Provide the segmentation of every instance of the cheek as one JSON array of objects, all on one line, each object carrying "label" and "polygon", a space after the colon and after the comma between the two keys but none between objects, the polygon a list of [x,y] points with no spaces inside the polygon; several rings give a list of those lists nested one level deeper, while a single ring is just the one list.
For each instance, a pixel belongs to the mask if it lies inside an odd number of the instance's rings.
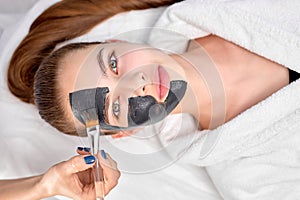
[{"label": "cheek", "polygon": [[120,67],[120,72],[122,73],[126,73],[132,70],[137,69],[146,65],[153,65],[153,64],[157,65],[158,63],[158,56],[147,52],[138,51],[136,52],[132,52],[119,57],[118,59]]}]

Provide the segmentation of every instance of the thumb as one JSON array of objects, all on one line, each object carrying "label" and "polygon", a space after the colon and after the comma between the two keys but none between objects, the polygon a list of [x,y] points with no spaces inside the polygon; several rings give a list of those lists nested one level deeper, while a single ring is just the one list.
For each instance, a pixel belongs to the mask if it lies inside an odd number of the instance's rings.
[{"label": "thumb", "polygon": [[96,158],[92,155],[78,155],[73,157],[67,161],[65,163],[66,169],[66,173],[69,174],[73,174],[78,172],[83,171],[89,168],[93,167],[94,163],[95,165]]}]

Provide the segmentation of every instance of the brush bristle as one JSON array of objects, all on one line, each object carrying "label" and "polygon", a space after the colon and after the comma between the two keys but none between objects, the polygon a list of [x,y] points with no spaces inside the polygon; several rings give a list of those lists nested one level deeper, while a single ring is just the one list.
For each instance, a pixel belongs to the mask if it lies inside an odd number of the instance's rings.
[{"label": "brush bristle", "polygon": [[77,119],[87,126],[87,124],[95,124],[95,121],[98,125],[98,117],[95,102],[95,97],[96,89],[84,89],[86,90],[75,91],[77,92],[70,93],[70,102],[72,109],[73,113]]}]

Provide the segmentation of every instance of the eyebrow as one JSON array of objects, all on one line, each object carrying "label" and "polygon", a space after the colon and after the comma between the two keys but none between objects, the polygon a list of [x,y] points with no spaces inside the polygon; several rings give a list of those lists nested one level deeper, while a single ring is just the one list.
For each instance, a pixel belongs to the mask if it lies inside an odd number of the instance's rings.
[{"label": "eyebrow", "polygon": [[103,52],[104,48],[103,48],[101,49],[100,49],[97,55],[97,58],[100,69],[105,76],[107,73],[107,69],[104,62],[103,57]]}]

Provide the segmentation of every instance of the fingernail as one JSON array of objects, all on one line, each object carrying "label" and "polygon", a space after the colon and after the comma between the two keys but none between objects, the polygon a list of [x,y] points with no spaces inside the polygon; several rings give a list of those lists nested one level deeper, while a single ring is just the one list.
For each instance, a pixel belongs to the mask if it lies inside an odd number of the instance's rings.
[{"label": "fingernail", "polygon": [[85,156],[84,159],[86,164],[91,164],[95,162],[95,157],[92,155],[88,156]]},{"label": "fingernail", "polygon": [[90,148],[86,147],[85,147],[82,149],[86,152],[90,152]]},{"label": "fingernail", "polygon": [[90,152],[90,148],[86,147],[78,147],[76,148],[80,151]]},{"label": "fingernail", "polygon": [[107,159],[107,156],[104,150],[101,150],[101,156],[105,159]]}]

